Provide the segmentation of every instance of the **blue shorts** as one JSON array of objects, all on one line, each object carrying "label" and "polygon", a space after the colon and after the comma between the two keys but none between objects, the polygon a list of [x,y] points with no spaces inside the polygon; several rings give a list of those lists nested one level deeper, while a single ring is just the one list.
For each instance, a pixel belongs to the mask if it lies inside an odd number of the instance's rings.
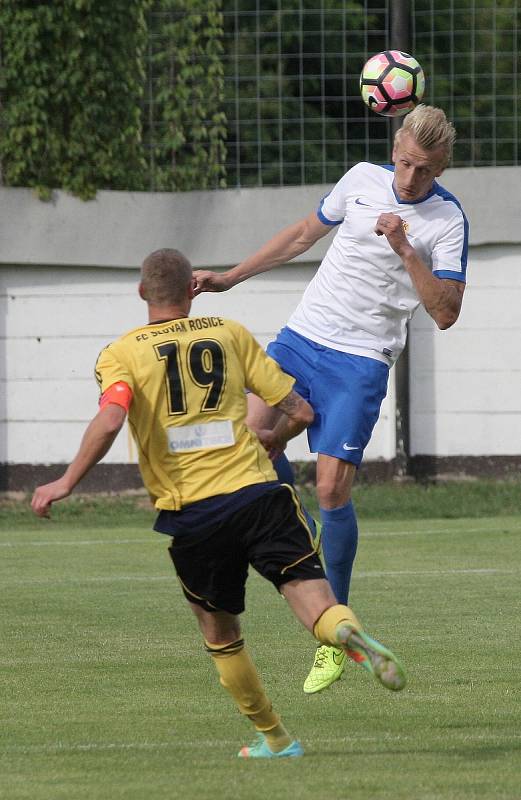
[{"label": "blue shorts", "polygon": [[379,415],[381,404],[387,392],[389,369],[383,362],[367,357],[342,352],[316,343],[285,327],[280,332],[275,341],[268,345],[267,352],[285,372],[296,378],[294,389],[311,404],[315,413],[314,421],[307,431],[310,451],[329,455],[359,466]]}]

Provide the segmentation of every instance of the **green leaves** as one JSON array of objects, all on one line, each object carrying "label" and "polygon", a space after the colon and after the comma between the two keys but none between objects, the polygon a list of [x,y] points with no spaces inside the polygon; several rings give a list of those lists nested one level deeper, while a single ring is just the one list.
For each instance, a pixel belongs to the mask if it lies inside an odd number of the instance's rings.
[{"label": "green leaves", "polygon": [[84,199],[92,198],[98,189],[140,189],[145,187],[146,163],[142,152],[140,108],[143,90],[144,72],[143,55],[147,39],[145,15],[150,0],[64,0],[34,4],[31,0],[4,0],[0,6],[0,30],[3,70],[1,91],[0,154],[4,184],[8,185],[34,187],[42,198],[50,196],[52,189],[62,188]]},{"label": "green leaves", "polygon": [[[161,12],[157,30],[153,30],[157,15],[146,16],[152,0],[50,0],[36,4],[30,0],[2,0],[0,7],[0,36],[2,64],[0,83],[0,154],[2,179],[5,185],[33,187],[44,200],[58,187],[88,200],[100,189],[140,190],[144,189],[181,190],[213,188],[224,185],[226,122],[222,109],[223,91],[221,0],[159,0],[153,7]],[[145,80],[154,82],[149,108],[143,102]],[[150,58],[148,74],[144,56]]]},{"label": "green leaves", "polygon": [[225,185],[225,159],[226,121],[222,108],[224,96],[224,74],[220,56],[222,49],[223,23],[220,0],[159,0],[154,5],[154,15],[149,17],[156,22],[149,33],[151,54],[148,79],[153,83],[153,117],[145,131],[145,141],[150,157],[151,188],[158,190],[184,190],[217,188]]}]

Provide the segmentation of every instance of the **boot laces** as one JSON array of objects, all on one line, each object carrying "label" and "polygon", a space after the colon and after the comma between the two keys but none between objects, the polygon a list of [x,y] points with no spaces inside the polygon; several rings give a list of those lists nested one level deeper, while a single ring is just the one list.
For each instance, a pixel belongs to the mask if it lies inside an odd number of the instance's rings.
[{"label": "boot laces", "polygon": [[324,667],[328,659],[328,649],[326,645],[322,645],[317,648],[315,658],[314,665],[313,665],[315,669],[320,669]]}]

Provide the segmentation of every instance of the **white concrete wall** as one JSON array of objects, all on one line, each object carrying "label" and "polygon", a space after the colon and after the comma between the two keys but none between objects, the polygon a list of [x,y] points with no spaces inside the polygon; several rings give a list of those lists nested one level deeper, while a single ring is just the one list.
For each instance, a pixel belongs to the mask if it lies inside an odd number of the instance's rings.
[{"label": "white concrete wall", "polygon": [[[137,266],[147,253],[161,246],[174,246],[184,251],[196,266],[227,267],[251,252],[279,228],[310,212],[330,187],[317,186],[285,189],[232,190],[211,193],[161,194],[101,192],[95,201],[85,203],[58,192],[51,203],[41,203],[26,189],[0,189],[0,379],[0,463],[37,464],[69,461],[86,423],[96,410],[97,390],[91,373],[98,352],[107,342],[143,320],[145,307],[136,295]],[[508,455],[521,453],[520,371],[517,347],[519,328],[521,229],[517,221],[521,200],[521,168],[489,168],[446,171],[442,183],[460,198],[471,221],[471,247],[468,272],[469,282],[461,318],[455,328],[440,334],[426,315],[419,312],[411,327],[411,447],[413,455]],[[287,319],[328,243],[328,237],[293,264],[248,281],[224,295],[204,295],[195,302],[194,313],[216,312],[243,321],[265,345]],[[365,458],[389,460],[395,456],[395,411],[394,382],[391,378],[390,392]],[[121,435],[106,460],[117,464],[133,458],[126,435]],[[309,458],[304,436],[289,448],[290,458]]]},{"label": "white concrete wall", "polygon": [[[103,347],[122,332],[143,323],[147,309],[136,293],[138,271],[129,269],[5,267],[0,270],[0,290],[4,324],[0,368],[7,381],[2,381],[0,437],[0,463],[21,463],[40,464],[64,462],[70,458],[87,422],[96,411],[98,394],[93,372],[96,357]],[[248,326],[264,346],[273,338],[275,332],[282,326],[312,274],[313,268],[305,266],[297,270],[291,267],[281,268],[274,277],[260,276],[223,295],[203,295],[195,301],[193,313],[215,313],[234,318]],[[391,390],[367,456],[389,460],[394,457],[394,398]],[[135,453],[128,436],[122,433],[105,459],[106,463],[120,463],[135,460]],[[290,459],[310,459],[306,439],[303,435],[289,445]]]},{"label": "white concrete wall", "polygon": [[521,338],[521,245],[489,245],[472,248],[468,270],[468,282],[460,318],[453,328],[443,332],[437,330],[426,313],[421,308],[413,320],[410,337],[411,391],[411,455],[466,456],[521,455],[521,367],[519,350]]}]

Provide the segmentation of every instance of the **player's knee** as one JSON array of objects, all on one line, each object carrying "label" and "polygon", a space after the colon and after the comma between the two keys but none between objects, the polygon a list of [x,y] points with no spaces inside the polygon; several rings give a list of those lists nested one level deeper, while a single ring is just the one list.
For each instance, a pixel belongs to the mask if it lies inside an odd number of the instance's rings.
[{"label": "player's knee", "polygon": [[317,495],[320,507],[328,509],[332,509],[340,507],[349,502],[350,498],[350,487],[346,486],[343,482],[338,482],[328,478],[324,478],[317,481]]}]

